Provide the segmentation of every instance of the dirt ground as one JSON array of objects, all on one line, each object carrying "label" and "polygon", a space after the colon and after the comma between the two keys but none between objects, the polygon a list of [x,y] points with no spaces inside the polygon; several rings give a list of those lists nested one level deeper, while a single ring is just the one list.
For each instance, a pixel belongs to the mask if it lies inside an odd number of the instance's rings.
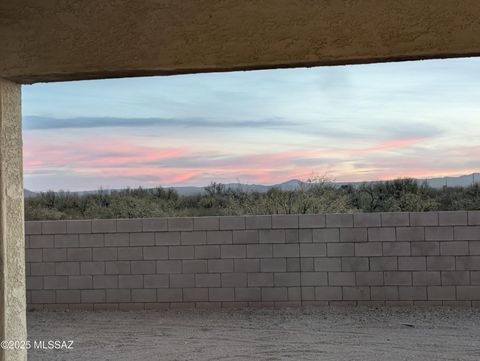
[{"label": "dirt ground", "polygon": [[74,340],[73,350],[29,350],[29,360],[263,360],[386,360],[390,361],[403,360],[480,360],[480,309],[421,309],[367,308],[324,309],[310,309],[201,311],[115,312],[29,312],[28,317],[29,340]]}]

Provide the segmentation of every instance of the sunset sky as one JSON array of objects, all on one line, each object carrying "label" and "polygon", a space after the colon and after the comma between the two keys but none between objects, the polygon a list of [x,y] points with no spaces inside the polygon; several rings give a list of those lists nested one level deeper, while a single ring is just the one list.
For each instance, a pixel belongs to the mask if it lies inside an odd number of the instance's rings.
[{"label": "sunset sky", "polygon": [[213,181],[271,184],[318,175],[341,181],[375,180],[399,177],[429,177],[472,173],[480,170],[480,58],[257,71],[39,84],[23,87],[23,120],[25,187],[31,190],[81,190],[143,186],[206,185]]}]

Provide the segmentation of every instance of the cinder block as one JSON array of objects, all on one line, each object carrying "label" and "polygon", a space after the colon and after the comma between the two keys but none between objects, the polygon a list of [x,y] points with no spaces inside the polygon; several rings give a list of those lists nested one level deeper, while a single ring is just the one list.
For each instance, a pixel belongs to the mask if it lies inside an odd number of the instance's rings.
[{"label": "cinder block", "polygon": [[[328,284],[328,279],[327,272],[302,272],[300,273],[301,283],[297,283],[296,285],[309,286],[327,286]],[[291,284],[292,287],[295,284]]]},{"label": "cinder block", "polygon": [[[341,271],[342,269],[341,258],[325,257],[321,257],[319,258],[315,258],[314,261],[314,270],[317,271]],[[302,266],[302,271],[304,270]]]},{"label": "cinder block", "polygon": [[436,256],[440,254],[440,251],[439,242],[411,242],[411,250],[412,256]]},{"label": "cinder block", "polygon": [[80,303],[81,301],[81,294],[80,290],[57,290],[56,293],[56,303],[65,303],[69,304],[76,303]]},{"label": "cinder block", "polygon": [[233,272],[233,260],[231,259],[225,259],[227,260],[219,259],[214,259],[216,260],[209,259],[207,263],[207,268],[209,273],[218,273],[229,272]]},{"label": "cinder block", "polygon": [[313,240],[313,230],[311,229],[300,229],[298,232],[299,239],[298,240],[299,243],[311,243]]},{"label": "cinder block", "polygon": [[299,220],[298,215],[293,215],[287,214],[289,215],[272,215],[272,228],[275,229],[287,229],[298,228],[299,224]]},{"label": "cinder block", "polygon": [[146,260],[157,260],[168,259],[168,247],[166,246],[161,246],[157,247],[143,247],[143,259]]},{"label": "cinder block", "polygon": [[93,287],[93,283],[92,276],[68,276],[68,288],[71,289],[90,289]]},{"label": "cinder block", "polygon": [[382,256],[382,243],[380,242],[365,242],[363,243],[355,243],[354,246],[355,256]]},{"label": "cinder block", "polygon": [[153,232],[145,232],[141,233],[130,233],[130,243],[129,241],[130,246],[154,246],[156,242],[155,241],[155,237]]},{"label": "cinder block", "polygon": [[[302,299],[302,295],[301,292],[302,288],[300,287],[288,287],[287,290],[288,300],[291,301],[299,301],[299,303]],[[301,306],[301,302],[300,304],[297,306]]]},{"label": "cinder block", "polygon": [[468,225],[480,225],[480,211],[468,211]]},{"label": "cinder block", "polygon": [[343,300],[370,300],[370,287],[342,287],[342,290]]},{"label": "cinder block", "polygon": [[182,289],[170,289],[164,288],[166,289],[157,289],[157,302],[181,302],[182,300]]},{"label": "cinder block", "polygon": [[[143,276],[141,275],[119,275],[118,277],[118,288],[122,289],[127,288],[127,289],[134,288],[143,288]],[[110,288],[117,288],[117,287],[107,287]]]},{"label": "cinder block", "polygon": [[67,222],[63,220],[58,220],[56,221],[43,221],[42,224],[42,233],[45,234],[62,234],[67,233]]},{"label": "cinder block", "polygon": [[303,215],[299,215],[299,228],[322,228],[326,226],[326,218],[325,214],[301,214]]},{"label": "cinder block", "polygon": [[259,230],[259,242],[262,243],[285,243],[286,241],[285,230]]},{"label": "cinder block", "polygon": [[434,271],[440,271],[455,270],[455,257],[451,256],[427,256],[427,270]]},{"label": "cinder block", "polygon": [[25,252],[25,258],[26,262],[42,262],[42,249],[26,249]]},{"label": "cinder block", "polygon": [[468,241],[447,241],[445,242],[440,242],[440,253],[442,256],[457,255],[468,255],[469,253],[469,248]]},{"label": "cinder block", "polygon": [[209,288],[184,288],[183,291],[183,301],[186,302],[195,302],[208,301],[209,296],[208,289]]},{"label": "cinder block", "polygon": [[215,302],[223,302],[234,301],[234,288],[210,288],[209,291],[209,300]]},{"label": "cinder block", "polygon": [[413,283],[414,286],[432,286],[441,285],[441,279],[440,272],[436,271],[429,271],[425,272],[414,272],[412,273]]},{"label": "cinder block", "polygon": [[396,227],[396,237],[397,241],[421,241],[425,240],[425,227]]},{"label": "cinder block", "polygon": [[206,232],[204,231],[196,231],[194,232],[181,232],[181,244],[184,245],[203,245],[207,243],[206,240]]},{"label": "cinder block", "polygon": [[455,257],[456,261],[456,270],[480,270],[480,256],[459,256]]},{"label": "cinder block", "polygon": [[384,272],[356,272],[356,285],[359,286],[381,286],[384,284],[383,273]]},{"label": "cinder block", "polygon": [[32,290],[31,293],[31,303],[36,304],[46,304],[55,303],[55,290]]},{"label": "cinder block", "polygon": [[438,212],[411,212],[410,215],[410,225],[413,226],[436,226],[440,223],[439,222]]},{"label": "cinder block", "polygon": [[195,274],[195,286],[198,287],[220,287],[221,285],[221,279],[220,274],[210,274],[204,273],[206,274]]},{"label": "cinder block", "polygon": [[386,256],[410,256],[411,254],[410,246],[410,242],[401,242],[398,241],[394,242],[387,242],[383,243],[383,255]]},{"label": "cinder block", "polygon": [[104,290],[99,289],[97,290],[81,290],[81,303],[104,303],[106,300],[106,291]]},{"label": "cinder block", "polygon": [[135,232],[142,232],[143,225],[142,224],[142,219],[117,219],[117,232],[124,232],[128,233]]},{"label": "cinder block", "polygon": [[53,248],[54,246],[54,236],[52,235],[31,235],[30,237],[29,235],[30,241],[30,248]]},{"label": "cinder block", "polygon": [[374,257],[370,258],[370,270],[373,271],[393,271],[398,269],[398,266],[397,257]]},{"label": "cinder block", "polygon": [[382,212],[381,215],[382,227],[395,226],[408,226],[410,225],[409,214],[410,213],[404,212]]},{"label": "cinder block", "polygon": [[157,232],[166,231],[168,230],[167,219],[165,218],[143,218],[142,221],[142,231],[145,232]]},{"label": "cinder block", "polygon": [[74,234],[83,233],[92,233],[92,227],[91,220],[70,220],[66,222],[67,224],[67,233],[71,233],[69,234],[76,233]]},{"label": "cinder block", "polygon": [[467,225],[468,223],[468,215],[467,211],[442,211],[438,213],[439,217],[439,225],[441,226],[460,225]]},{"label": "cinder block", "polygon": [[300,259],[300,268],[302,272],[311,272],[315,271],[314,266],[314,258],[310,257],[303,257],[301,258]]},{"label": "cinder block", "polygon": [[[345,256],[354,256],[354,243],[328,243],[327,246],[327,251],[328,257]],[[322,256],[322,254],[318,254],[318,256]],[[302,256],[305,255],[301,253]]]},{"label": "cinder block", "polygon": [[104,235],[102,234],[80,234],[79,237],[79,247],[103,247],[105,246],[104,239]]},{"label": "cinder block", "polygon": [[193,259],[194,257],[194,247],[192,246],[169,246],[169,259]]},{"label": "cinder block", "polygon": [[439,227],[426,227],[425,230],[425,240],[430,241],[444,241],[453,240],[453,227],[451,226],[441,226]]},{"label": "cinder block", "polygon": [[234,271],[237,272],[259,272],[260,270],[260,260],[258,259],[235,259],[234,262]]},{"label": "cinder block", "polygon": [[[327,249],[326,244],[322,243],[305,243],[299,245],[300,255],[300,257],[323,257],[327,255]],[[328,244],[329,247],[337,244]],[[295,254],[293,252],[291,256],[295,257],[296,252]],[[275,254],[275,247],[274,249],[274,256]]]},{"label": "cinder block", "polygon": [[260,288],[235,288],[235,301],[247,301],[251,302],[260,301],[261,299],[261,293]]},{"label": "cinder block", "polygon": [[227,217],[220,217],[220,230],[242,230],[246,229],[245,218],[244,216],[229,216]]},{"label": "cinder block", "polygon": [[431,286],[427,287],[428,296],[428,300],[455,300],[456,298],[456,293],[455,286]]},{"label": "cinder block", "polygon": [[[275,287],[299,287],[300,285],[300,272],[282,272],[278,273],[274,273],[274,283]],[[325,280],[325,283],[322,283],[326,285],[326,272],[324,276]]]},{"label": "cinder block", "polygon": [[398,291],[398,287],[392,286],[381,286],[379,287],[371,287],[371,299],[374,300],[398,300],[399,298]]},{"label": "cinder block", "polygon": [[117,260],[118,258],[117,252],[117,248],[93,248],[93,261],[104,261]]},{"label": "cinder block", "polygon": [[272,288],[274,287],[270,288],[262,288],[261,293],[262,301],[287,301],[288,299],[288,292],[287,288],[283,287],[278,287]]},{"label": "cinder block", "polygon": [[425,271],[426,269],[426,257],[421,256],[409,257],[405,256],[405,257],[401,256],[403,257],[398,257],[398,269],[401,271]]},{"label": "cinder block", "polygon": [[[368,257],[342,257],[341,260],[341,270],[344,271],[368,271],[369,269],[369,261]],[[334,271],[336,270],[332,270],[330,271]]]},{"label": "cinder block", "polygon": [[274,286],[273,279],[273,273],[248,273],[247,278],[248,276],[248,287],[272,287]]},{"label": "cinder block", "polygon": [[92,259],[92,250],[89,248],[71,248],[67,249],[67,260],[70,261],[91,261]]},{"label": "cinder block", "polygon": [[128,303],[132,301],[131,296],[131,290],[129,289],[107,289],[106,292],[106,302],[124,303]]},{"label": "cinder block", "polygon": [[[285,258],[294,257],[299,257],[300,251],[304,245],[308,247],[306,248],[312,250],[315,254],[315,252],[319,252],[318,247],[314,247],[317,246],[323,246],[324,253],[322,254],[325,254],[325,246],[321,245],[303,244],[299,246],[298,244],[274,244],[273,247],[273,257],[287,257]],[[314,254],[310,254],[311,257]],[[313,247],[310,246],[315,246]]]},{"label": "cinder block", "polygon": [[185,273],[206,273],[207,271],[207,260],[183,260],[182,263],[182,272]]},{"label": "cinder block", "polygon": [[134,274],[155,274],[156,272],[156,262],[154,261],[131,261],[131,273]]},{"label": "cinder block", "polygon": [[326,229],[314,229],[312,230],[312,234],[313,242],[318,242],[322,243],[331,242],[339,242],[340,240],[340,232],[338,228],[330,228]]},{"label": "cinder block", "polygon": [[272,244],[258,244],[253,245],[247,245],[247,258],[265,258],[272,257],[273,255],[273,248]]},{"label": "cinder block", "polygon": [[286,259],[284,258],[268,258],[264,259],[260,259],[260,268],[261,272],[286,272]]},{"label": "cinder block", "polygon": [[480,226],[455,226],[454,229],[455,240],[468,240],[472,241],[476,240],[480,240]]},{"label": "cinder block", "polygon": [[286,229],[285,232],[285,242],[288,243],[293,243],[298,244],[299,242],[299,230],[297,229]]},{"label": "cinder block", "polygon": [[221,257],[224,258],[245,258],[246,256],[246,245],[221,245]]},{"label": "cinder block", "polygon": [[93,278],[93,288],[118,288],[118,277],[120,276],[114,275],[94,275]]},{"label": "cinder block", "polygon": [[155,243],[157,246],[176,245],[180,245],[180,232],[156,232],[155,235]]},{"label": "cinder block", "polygon": [[195,287],[195,275],[193,274],[171,274],[169,275],[170,283],[170,287],[173,288]]},{"label": "cinder block", "polygon": [[381,225],[381,218],[379,213],[357,213],[353,215],[354,225],[356,227],[380,227]]},{"label": "cinder block", "polygon": [[315,287],[310,286],[308,287],[302,286],[301,289],[301,298],[303,302],[307,301],[314,301],[315,299]]},{"label": "cinder block", "polygon": [[194,225],[193,218],[183,217],[176,217],[172,218],[168,218],[167,220],[168,228],[169,231],[193,231],[194,229]]},{"label": "cinder block", "polygon": [[210,244],[232,244],[232,239],[233,239],[231,231],[208,231],[207,234],[207,243]]},{"label": "cinder block", "polygon": [[122,247],[118,248],[118,260],[125,260],[129,261],[134,260],[142,260],[143,258],[143,248],[141,247]]},{"label": "cinder block", "polygon": [[95,219],[91,221],[92,229],[92,233],[114,233],[117,231],[116,226],[116,219]]},{"label": "cinder block", "polygon": [[86,275],[105,274],[105,262],[80,262],[80,266],[81,274]]},{"label": "cinder block", "polygon": [[247,287],[247,273],[222,273],[221,276],[221,286],[224,287]]},{"label": "cinder block", "polygon": [[405,286],[412,285],[412,273],[410,272],[387,271],[386,271],[383,276],[384,276],[384,285],[389,286]]},{"label": "cinder block", "polygon": [[68,287],[68,276],[44,276],[43,279],[43,283],[44,289],[67,289]]},{"label": "cinder block", "polygon": [[355,272],[328,272],[328,284],[332,286],[355,286]]},{"label": "cinder block", "polygon": [[327,214],[326,217],[326,227],[331,228],[353,227],[353,214]]},{"label": "cinder block", "polygon": [[246,225],[246,229],[271,229],[272,225],[272,222],[271,215],[255,215],[253,216],[246,216],[245,219]]},{"label": "cinder block", "polygon": [[[367,242],[368,240],[367,232],[367,228],[341,228],[340,231],[340,241],[343,242]],[[326,229],[329,230],[336,230],[334,229]]]},{"label": "cinder block", "polygon": [[342,288],[340,287],[315,287],[314,290],[314,294],[315,300],[323,301],[326,300],[330,301],[331,300],[342,300]]},{"label": "cinder block", "polygon": [[380,228],[368,228],[368,240],[371,242],[379,242],[394,241],[396,240],[396,236],[395,229],[394,227],[384,227]]},{"label": "cinder block", "polygon": [[180,260],[160,260],[156,262],[156,271],[158,274],[171,273],[181,273],[182,271],[182,261]]},{"label": "cinder block", "polygon": [[287,268],[287,272],[297,272],[301,271],[301,266],[300,259],[298,258],[287,258],[286,261]]},{"label": "cinder block", "polygon": [[65,261],[67,260],[67,256],[66,249],[64,248],[61,248],[57,249],[43,249],[43,260],[46,262],[58,262]]},{"label": "cinder block", "polygon": [[26,221],[25,224],[25,235],[42,234],[42,222],[40,221]]},{"label": "cinder block", "polygon": [[399,300],[403,300],[407,301],[414,300],[412,301],[423,300],[427,300],[427,289],[426,287],[416,286],[399,286],[398,293],[399,291]]},{"label": "cinder block", "polygon": [[480,255],[480,241],[470,241],[469,244],[469,254],[472,255]]},{"label": "cinder block", "polygon": [[216,245],[210,245],[206,246],[195,246],[194,252],[195,254],[195,258],[198,259],[211,259],[220,258],[220,246]]},{"label": "cinder block", "polygon": [[470,272],[468,271],[445,271],[441,272],[441,277],[442,285],[469,285],[470,283]]},{"label": "cinder block", "polygon": [[458,300],[473,300],[477,301],[480,300],[480,287],[478,286],[457,286],[457,291],[456,295]]},{"label": "cinder block", "polygon": [[233,231],[233,243],[236,244],[247,244],[258,243],[258,232],[255,230],[244,230],[240,231]]},{"label": "cinder block", "polygon": [[79,247],[79,238],[78,234],[61,234],[57,235],[54,235],[54,247],[57,248],[75,247]]},{"label": "cinder block", "polygon": [[157,274],[155,275],[144,275],[144,282],[143,287],[146,288],[168,288],[169,286],[169,276],[164,274]]},{"label": "cinder block", "polygon": [[132,302],[156,302],[157,297],[157,293],[155,289],[132,289],[131,292]]}]

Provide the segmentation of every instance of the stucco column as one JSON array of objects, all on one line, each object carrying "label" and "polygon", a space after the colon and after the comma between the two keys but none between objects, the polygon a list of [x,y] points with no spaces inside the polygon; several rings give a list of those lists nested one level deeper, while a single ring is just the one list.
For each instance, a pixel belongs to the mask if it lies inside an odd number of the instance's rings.
[{"label": "stucco column", "polygon": [[[19,84],[0,79],[0,340],[26,340],[25,260],[24,233],[23,184],[21,117],[21,89]],[[6,350],[0,349],[0,361],[26,360],[26,350]]]}]

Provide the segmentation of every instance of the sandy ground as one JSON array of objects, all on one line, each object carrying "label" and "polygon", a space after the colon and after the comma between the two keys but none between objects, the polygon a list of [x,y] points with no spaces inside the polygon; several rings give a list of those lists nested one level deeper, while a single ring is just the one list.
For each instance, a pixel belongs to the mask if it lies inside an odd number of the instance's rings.
[{"label": "sandy ground", "polygon": [[480,360],[480,309],[411,309],[375,308],[319,309],[276,310],[180,311],[138,312],[32,312],[28,314],[29,340],[74,340],[74,350],[67,351],[53,350],[29,350],[29,360],[249,360],[392,360]]}]

